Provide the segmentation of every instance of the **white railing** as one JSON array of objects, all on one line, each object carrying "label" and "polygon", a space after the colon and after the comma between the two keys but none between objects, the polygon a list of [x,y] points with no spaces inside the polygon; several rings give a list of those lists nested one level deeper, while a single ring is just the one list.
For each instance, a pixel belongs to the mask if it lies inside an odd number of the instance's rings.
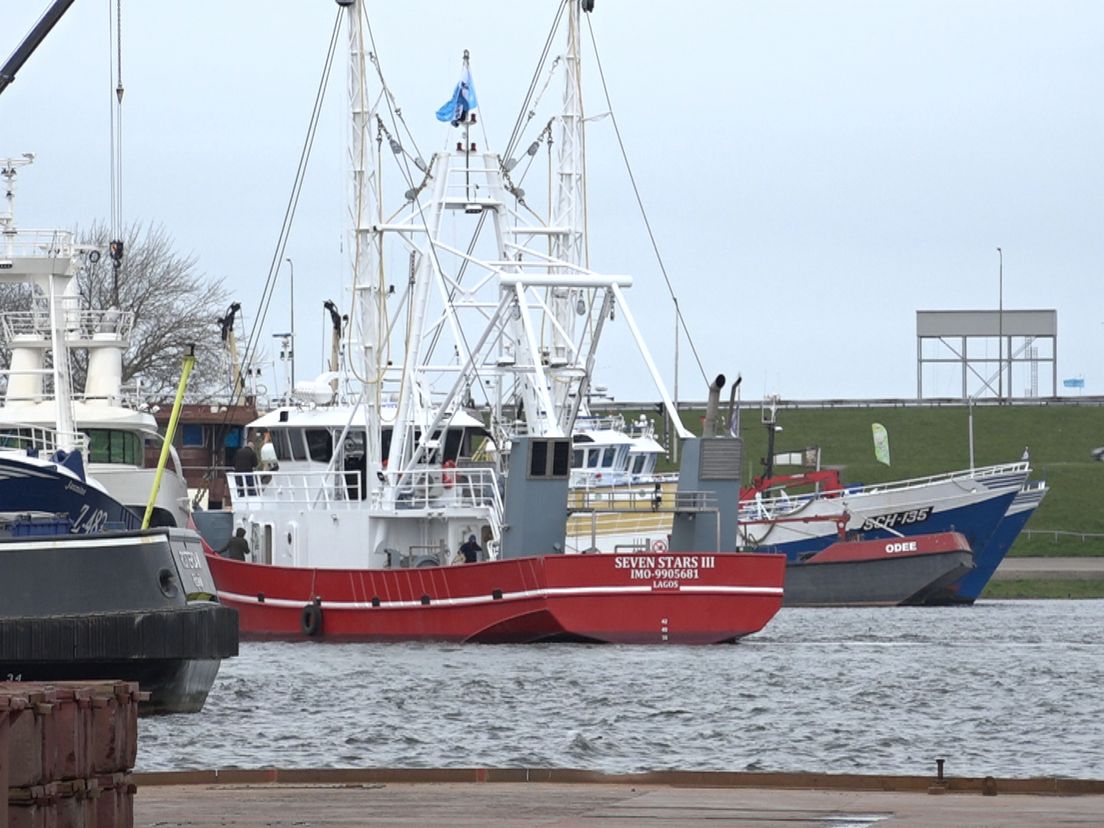
[{"label": "white railing", "polygon": [[82,451],[87,458],[88,439],[83,433],[71,433],[36,425],[15,423],[0,426],[0,450],[14,450],[48,457],[64,445]]},{"label": "white railing", "polygon": [[78,248],[74,241],[75,235],[72,231],[62,230],[45,230],[23,229],[10,236],[6,236],[0,243],[0,256],[8,258],[13,257],[42,257],[71,258],[76,252]]},{"label": "white railing", "polygon": [[[943,482],[978,480],[984,484],[987,482],[1010,486],[1022,484],[1031,470],[1029,461],[1020,461],[1015,463],[1003,464],[982,467],[896,481],[858,486],[846,486],[840,489],[824,490],[818,495],[805,495],[788,496],[789,500],[801,501],[829,495],[852,495],[900,490]],[[770,492],[768,497],[765,492],[765,499],[774,500],[774,493]],[[1006,483],[1000,478],[1008,478]]]},{"label": "white railing", "polygon": [[360,472],[318,471],[258,471],[246,473],[227,473],[227,481],[235,503],[250,508],[261,508],[274,505],[284,505],[323,509],[338,506],[368,506],[359,496],[361,489]]},{"label": "white railing", "polygon": [[[62,311],[62,324],[67,340],[93,341],[105,339],[105,335],[109,335],[123,343],[129,340],[134,320],[134,313],[130,311],[81,309],[77,307],[65,307]],[[6,312],[0,315],[0,325],[5,340],[10,344],[16,336],[33,336],[47,339],[51,336],[52,320],[48,309]],[[75,303],[80,297],[70,297]],[[67,306],[74,303],[66,301]]]},{"label": "white railing", "polygon": [[369,494],[364,491],[360,471],[257,471],[249,473],[227,473],[227,480],[236,503],[246,508],[259,508],[269,505],[299,506],[312,509],[351,508],[402,510],[449,507],[489,509],[500,518],[504,509],[493,469],[427,467],[405,472],[384,473],[384,486]]}]

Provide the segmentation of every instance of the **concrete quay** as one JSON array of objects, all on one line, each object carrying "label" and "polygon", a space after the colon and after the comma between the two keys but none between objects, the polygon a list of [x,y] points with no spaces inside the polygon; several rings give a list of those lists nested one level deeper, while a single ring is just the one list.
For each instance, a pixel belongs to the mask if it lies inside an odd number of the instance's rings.
[{"label": "concrete quay", "polygon": [[483,828],[522,826],[685,826],[689,828],[724,825],[772,828],[926,828],[937,825],[965,828],[1061,826],[1099,826],[1104,824],[1104,781],[1051,779],[1005,780],[948,778],[940,785],[932,778],[801,774],[662,772],[613,776],[588,771],[505,769],[368,769],[360,770],[233,770],[136,774],[135,825],[141,828],[205,827],[258,828],[273,826],[477,826]]}]

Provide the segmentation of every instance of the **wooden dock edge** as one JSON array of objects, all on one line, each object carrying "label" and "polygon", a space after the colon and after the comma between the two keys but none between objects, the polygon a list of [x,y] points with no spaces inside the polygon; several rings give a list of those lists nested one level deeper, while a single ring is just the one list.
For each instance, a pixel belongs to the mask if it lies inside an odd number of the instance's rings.
[{"label": "wooden dock edge", "polygon": [[200,785],[312,785],[349,786],[381,784],[474,783],[520,783],[630,785],[661,787],[786,789],[905,792],[1047,795],[1065,796],[1104,794],[1104,781],[1053,777],[1027,778],[959,777],[947,776],[941,781],[932,776],[906,776],[804,773],[767,773],[704,771],[664,771],[618,774],[576,769],[478,768],[237,769],[236,768],[133,773],[137,787]]}]

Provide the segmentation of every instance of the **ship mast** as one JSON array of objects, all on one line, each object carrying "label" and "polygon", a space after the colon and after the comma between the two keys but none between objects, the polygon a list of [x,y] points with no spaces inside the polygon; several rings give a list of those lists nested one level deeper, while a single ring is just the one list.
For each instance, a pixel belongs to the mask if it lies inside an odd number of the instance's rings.
[{"label": "ship mast", "polygon": [[369,97],[367,86],[367,53],[362,0],[341,3],[346,11],[349,49],[348,82],[348,99],[351,117],[348,150],[349,187],[349,250],[354,307],[360,311],[351,316],[358,324],[362,358],[358,369],[363,390],[361,404],[364,414],[367,484],[370,491],[379,488],[379,482],[374,470],[380,466],[380,403],[383,374],[379,341],[385,326],[380,274],[382,264],[379,238],[372,228],[380,220],[379,173],[369,134],[370,127],[375,118],[376,105]]},{"label": "ship mast", "polygon": [[[552,253],[554,257],[574,266],[586,266],[585,243],[584,125],[579,42],[580,0],[567,0],[567,37],[564,58],[564,86],[561,112],[557,119],[556,133],[558,152],[553,199],[554,211],[549,223],[559,231],[553,237]],[[577,318],[576,303],[583,302],[586,312],[590,312],[589,291],[558,287],[550,290],[549,303],[559,328],[552,332],[551,359],[562,363],[570,356]],[[556,418],[565,429],[570,427],[564,410],[574,383],[557,383],[552,391]],[[561,272],[570,273],[571,269],[561,268]]]}]

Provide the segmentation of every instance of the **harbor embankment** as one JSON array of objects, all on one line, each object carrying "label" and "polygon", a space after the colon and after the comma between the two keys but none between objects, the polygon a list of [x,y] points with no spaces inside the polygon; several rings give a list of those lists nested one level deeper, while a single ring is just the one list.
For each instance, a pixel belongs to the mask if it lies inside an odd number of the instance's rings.
[{"label": "harbor embankment", "polygon": [[1104,557],[1010,557],[1005,559],[994,573],[993,580],[1001,581],[1030,579],[1051,580],[1073,580],[1104,579]]},{"label": "harbor embankment", "polygon": [[1097,825],[1104,810],[1104,781],[1061,779],[1021,779],[906,777],[806,774],[684,772],[674,771],[618,775],[567,769],[355,769],[281,770],[270,769],[149,773],[136,775],[135,826],[176,825],[217,825],[244,828],[278,825],[347,826],[407,825],[552,826],[599,824],[605,827],[650,824],[693,826],[736,824],[743,826],[887,826],[909,828],[942,824],[969,828],[985,826]]}]

